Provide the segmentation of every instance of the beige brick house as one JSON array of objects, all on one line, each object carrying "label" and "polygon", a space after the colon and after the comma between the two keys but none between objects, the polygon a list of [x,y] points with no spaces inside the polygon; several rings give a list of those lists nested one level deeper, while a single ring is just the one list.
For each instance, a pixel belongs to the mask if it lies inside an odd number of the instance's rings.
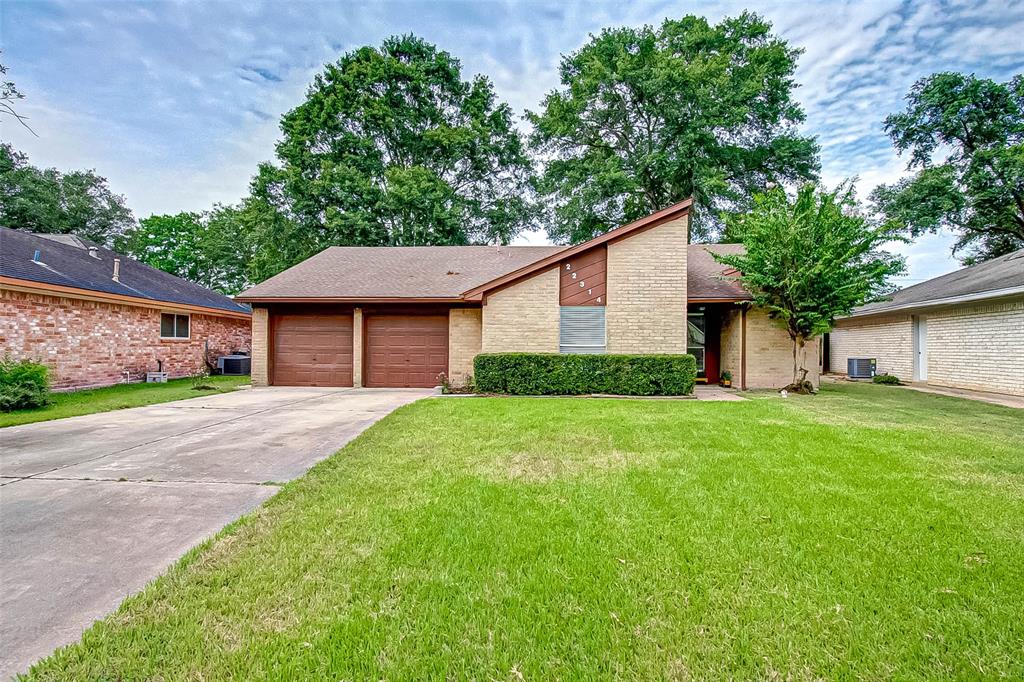
[{"label": "beige brick house", "polygon": [[0,356],[40,361],[49,366],[54,388],[76,389],[143,380],[147,372],[166,371],[170,377],[185,377],[204,365],[207,359],[249,349],[251,323],[249,309],[218,293],[70,235],[28,233],[0,227]]},{"label": "beige brick house", "polygon": [[697,357],[699,380],[717,383],[721,372],[728,369],[738,387],[777,387],[789,383],[793,372],[789,337],[750,304],[750,296],[708,252],[733,246],[687,244],[690,204],[687,200],[577,246],[332,247],[237,296],[253,306],[253,380],[262,385],[435,386],[442,371],[458,385],[472,373],[473,359],[480,352],[617,353],[692,353]]},{"label": "beige brick house", "polygon": [[846,373],[848,358],[875,359],[877,373],[893,374],[906,382],[919,382],[931,385],[1024,395],[1024,249],[903,289],[886,301],[863,306],[847,318],[839,320],[828,341],[827,364],[831,372]]}]

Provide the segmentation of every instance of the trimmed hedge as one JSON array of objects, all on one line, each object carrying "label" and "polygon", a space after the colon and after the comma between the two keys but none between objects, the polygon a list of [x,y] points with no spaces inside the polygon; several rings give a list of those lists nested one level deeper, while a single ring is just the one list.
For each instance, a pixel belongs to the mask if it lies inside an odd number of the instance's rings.
[{"label": "trimmed hedge", "polygon": [[49,370],[45,365],[27,360],[16,361],[6,356],[0,359],[0,411],[7,412],[18,409],[41,407],[49,403]]},{"label": "trimmed hedge", "polygon": [[477,392],[522,395],[570,395],[597,394],[633,395],[690,395],[693,391],[696,375],[695,356],[683,354],[637,355],[527,353],[491,353],[477,355],[474,361],[475,384]]},{"label": "trimmed hedge", "polygon": [[893,385],[900,385],[900,380],[896,376],[888,374],[878,374],[872,377],[872,382],[876,384]]}]

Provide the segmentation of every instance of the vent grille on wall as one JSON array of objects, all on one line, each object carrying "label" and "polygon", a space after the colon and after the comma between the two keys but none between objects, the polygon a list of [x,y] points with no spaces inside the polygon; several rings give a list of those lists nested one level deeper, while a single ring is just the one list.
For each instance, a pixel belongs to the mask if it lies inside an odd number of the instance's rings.
[{"label": "vent grille on wall", "polygon": [[561,353],[604,353],[606,348],[605,327],[605,306],[562,306],[560,310],[560,344],[559,349]]}]

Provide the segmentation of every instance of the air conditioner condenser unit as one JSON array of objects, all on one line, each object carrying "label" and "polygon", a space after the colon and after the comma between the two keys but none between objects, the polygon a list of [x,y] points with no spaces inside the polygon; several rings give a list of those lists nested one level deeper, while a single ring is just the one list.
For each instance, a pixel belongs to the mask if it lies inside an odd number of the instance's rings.
[{"label": "air conditioner condenser unit", "polygon": [[856,378],[869,379],[875,376],[876,372],[876,358],[851,358],[848,358],[847,374],[849,378]]}]

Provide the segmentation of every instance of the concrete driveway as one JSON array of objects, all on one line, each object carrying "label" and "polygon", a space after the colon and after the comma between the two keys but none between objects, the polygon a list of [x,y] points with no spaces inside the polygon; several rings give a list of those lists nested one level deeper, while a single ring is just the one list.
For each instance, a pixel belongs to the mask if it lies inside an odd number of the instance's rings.
[{"label": "concrete driveway", "polygon": [[0,680],[10,677],[60,646],[75,641],[89,624],[114,610],[123,599],[159,575],[183,553],[273,495],[280,484],[297,477],[395,408],[433,393],[423,389],[338,389],[282,387],[246,390],[166,404],[0,429]]}]

